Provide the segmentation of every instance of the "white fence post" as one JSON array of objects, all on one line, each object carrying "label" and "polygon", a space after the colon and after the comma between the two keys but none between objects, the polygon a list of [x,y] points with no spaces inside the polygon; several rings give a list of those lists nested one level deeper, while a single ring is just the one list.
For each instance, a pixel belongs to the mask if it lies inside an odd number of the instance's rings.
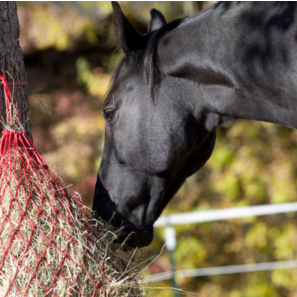
[{"label": "white fence post", "polygon": [[[168,223],[165,227],[165,230],[166,246],[169,253],[171,268],[171,272],[172,272],[171,276],[171,280],[172,286],[174,289],[178,289],[178,286],[175,280],[176,262],[174,256],[174,252],[176,248],[176,235],[175,230],[173,226],[169,224]],[[179,297],[179,294],[175,291],[174,290],[173,295],[175,297]]]}]

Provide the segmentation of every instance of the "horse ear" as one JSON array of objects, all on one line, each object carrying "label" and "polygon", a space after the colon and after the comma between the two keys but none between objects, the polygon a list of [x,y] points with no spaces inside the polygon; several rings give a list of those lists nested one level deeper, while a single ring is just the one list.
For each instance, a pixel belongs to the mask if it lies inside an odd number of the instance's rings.
[{"label": "horse ear", "polygon": [[150,10],[151,18],[148,29],[148,32],[150,32],[154,30],[156,30],[160,28],[164,25],[166,24],[166,22],[165,18],[161,12],[155,9]]},{"label": "horse ear", "polygon": [[112,4],[114,12],[114,26],[115,32],[120,42],[120,45],[127,54],[132,51],[132,52],[142,48],[145,47],[144,42],[144,36],[140,35],[134,28],[125,16],[121,10],[120,6],[117,2],[113,1]]}]

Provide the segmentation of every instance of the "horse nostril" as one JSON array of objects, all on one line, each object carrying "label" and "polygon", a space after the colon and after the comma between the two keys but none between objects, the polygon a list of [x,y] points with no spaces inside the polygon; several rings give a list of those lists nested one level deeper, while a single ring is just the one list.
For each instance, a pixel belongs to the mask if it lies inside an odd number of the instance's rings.
[{"label": "horse nostril", "polygon": [[126,165],[126,163],[123,159],[119,159],[119,164],[122,165]]}]

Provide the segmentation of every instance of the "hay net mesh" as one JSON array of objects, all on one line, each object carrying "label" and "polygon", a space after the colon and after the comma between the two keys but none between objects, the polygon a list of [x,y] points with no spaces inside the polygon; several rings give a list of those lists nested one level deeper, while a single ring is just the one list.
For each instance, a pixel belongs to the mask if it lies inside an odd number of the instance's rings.
[{"label": "hay net mesh", "polygon": [[137,270],[110,247],[114,234],[105,226],[88,220],[81,209],[45,163],[31,141],[22,129],[19,116],[5,78],[4,71],[0,77],[3,86],[7,111],[7,124],[3,132],[0,147],[0,273],[0,296],[129,296],[143,296]]}]

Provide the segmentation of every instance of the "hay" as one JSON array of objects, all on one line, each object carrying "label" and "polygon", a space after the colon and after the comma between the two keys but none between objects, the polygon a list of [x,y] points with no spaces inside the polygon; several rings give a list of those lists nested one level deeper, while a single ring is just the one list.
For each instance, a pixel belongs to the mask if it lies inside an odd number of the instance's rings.
[{"label": "hay", "polygon": [[108,226],[101,222],[88,220],[81,209],[59,182],[56,176],[50,171],[44,163],[36,160],[31,152],[34,148],[17,147],[19,134],[24,134],[23,131],[16,131],[12,130],[3,136],[1,144],[10,134],[14,134],[14,140],[5,155],[1,155],[0,166],[0,261],[0,295],[9,297],[16,296],[55,296],[60,297],[73,296],[109,296],[113,297],[122,296],[144,296],[139,275],[139,267],[131,263],[112,249],[111,244],[117,235]]}]

